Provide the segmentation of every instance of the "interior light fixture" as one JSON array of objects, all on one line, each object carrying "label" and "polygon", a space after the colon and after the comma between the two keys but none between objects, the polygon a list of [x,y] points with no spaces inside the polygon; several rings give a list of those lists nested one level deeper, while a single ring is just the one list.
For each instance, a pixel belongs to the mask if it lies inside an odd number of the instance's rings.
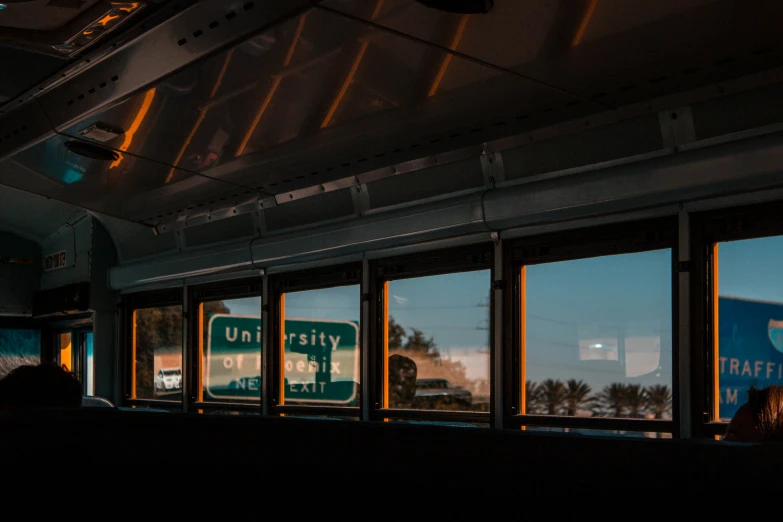
[{"label": "interior light fixture", "polygon": [[64,43],[52,46],[56,50],[64,55],[69,56],[81,51],[119,26],[135,15],[145,7],[146,2],[109,2],[108,9],[102,14],[76,34]]},{"label": "interior light fixture", "polygon": [[72,153],[91,159],[103,161],[116,161],[120,156],[118,152],[87,142],[72,140],[65,143],[64,146]]}]

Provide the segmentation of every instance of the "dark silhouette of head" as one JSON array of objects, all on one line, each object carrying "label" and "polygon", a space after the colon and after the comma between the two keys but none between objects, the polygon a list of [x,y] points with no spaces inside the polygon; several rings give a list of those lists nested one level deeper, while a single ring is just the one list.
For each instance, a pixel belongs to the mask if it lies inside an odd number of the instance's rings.
[{"label": "dark silhouette of head", "polygon": [[417,365],[411,358],[397,354],[389,356],[388,367],[388,384],[389,408],[401,408],[410,407],[415,396],[417,373]]},{"label": "dark silhouette of head", "polygon": [[9,412],[20,412],[47,409],[81,409],[82,397],[81,383],[73,373],[62,367],[48,363],[42,363],[37,365],[25,365],[17,367],[0,380],[0,411]]},{"label": "dark silhouette of head", "polygon": [[783,386],[777,385],[771,385],[765,388],[759,388],[751,387],[748,391],[748,399],[736,412],[729,424],[724,440],[728,441],[749,442],[760,442],[783,441]]}]

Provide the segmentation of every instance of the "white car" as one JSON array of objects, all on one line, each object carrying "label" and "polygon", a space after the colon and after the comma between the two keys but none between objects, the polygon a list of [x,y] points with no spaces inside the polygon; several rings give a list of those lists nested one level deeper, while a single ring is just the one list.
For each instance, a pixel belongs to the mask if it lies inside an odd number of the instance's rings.
[{"label": "white car", "polygon": [[182,373],[180,368],[165,368],[160,369],[154,380],[155,389],[159,391],[168,391],[182,389]]}]

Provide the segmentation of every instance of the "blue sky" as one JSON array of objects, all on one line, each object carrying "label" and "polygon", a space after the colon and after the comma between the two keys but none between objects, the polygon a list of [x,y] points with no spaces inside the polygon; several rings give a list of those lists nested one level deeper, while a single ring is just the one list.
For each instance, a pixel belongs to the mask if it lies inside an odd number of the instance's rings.
[{"label": "blue sky", "polygon": [[527,266],[526,318],[527,379],[538,382],[548,378],[564,380],[572,378],[584,380],[595,391],[613,382],[671,385],[672,290],[671,249],[591,258]]},{"label": "blue sky", "polygon": [[780,262],[783,257],[783,236],[771,237],[719,243],[719,295],[741,297],[776,302],[783,302],[783,273]]},{"label": "blue sky", "polygon": [[442,352],[451,349],[472,349],[488,347],[490,274],[489,270],[477,271],[415,278],[392,281],[388,283],[389,293],[388,304],[389,312],[402,327],[409,328],[416,328],[423,331],[427,337],[432,336],[440,347]]}]

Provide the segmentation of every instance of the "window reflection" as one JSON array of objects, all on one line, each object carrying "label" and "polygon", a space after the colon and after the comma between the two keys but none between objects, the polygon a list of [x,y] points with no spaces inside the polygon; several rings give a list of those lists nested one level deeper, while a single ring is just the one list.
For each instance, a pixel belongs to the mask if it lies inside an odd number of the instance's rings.
[{"label": "window reflection", "polygon": [[359,334],[360,330],[360,285],[347,286],[287,293],[281,296],[281,341],[283,352],[283,394],[285,404],[359,406],[360,364]]},{"label": "window reflection", "polygon": [[714,283],[714,295],[718,307],[714,316],[717,334],[714,370],[715,386],[713,417],[727,422],[733,417],[737,410],[747,399],[747,390],[752,386],[761,388],[773,384],[783,384],[783,288],[780,284],[783,280],[779,266],[779,255],[783,246],[783,236],[768,237],[720,243],[714,249],[717,279]]},{"label": "window reflection", "polygon": [[207,402],[223,402],[237,400],[261,402],[262,338],[261,297],[246,298],[205,302],[200,305],[201,328],[202,333],[200,350],[201,358],[199,400]]},{"label": "window reflection", "polygon": [[39,364],[41,359],[41,338],[39,330],[12,329],[0,329],[0,379],[8,373],[19,366],[31,364]]},{"label": "window reflection", "polygon": [[490,384],[489,379],[489,308],[490,270],[447,274],[390,281],[386,284],[387,320],[385,336],[388,361],[388,408],[411,409],[489,411]]},{"label": "window reflection", "polygon": [[132,393],[131,398],[148,399],[182,400],[182,309],[181,304],[161,307],[134,309],[133,337]]},{"label": "window reflection", "polygon": [[554,415],[670,419],[672,414],[672,345],[671,250],[662,250],[526,266],[522,268],[522,374],[525,385],[522,395],[523,413]]}]

